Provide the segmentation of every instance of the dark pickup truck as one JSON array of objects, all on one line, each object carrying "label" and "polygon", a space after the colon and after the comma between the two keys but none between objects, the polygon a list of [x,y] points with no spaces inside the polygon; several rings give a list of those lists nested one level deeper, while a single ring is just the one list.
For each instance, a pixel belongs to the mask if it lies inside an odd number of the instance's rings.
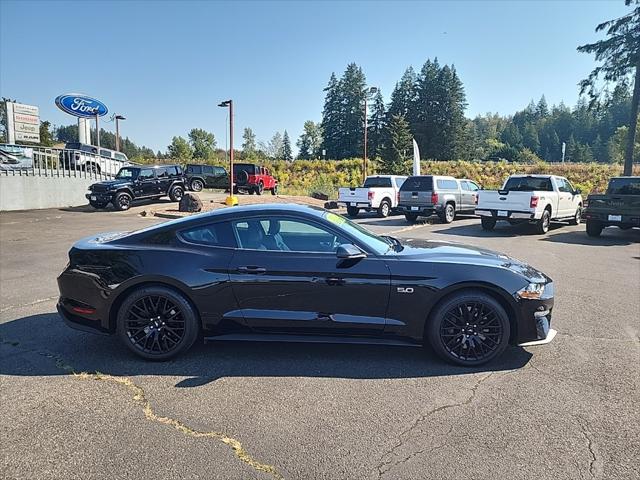
[{"label": "dark pickup truck", "polygon": [[89,192],[85,195],[91,206],[97,209],[104,209],[110,202],[116,210],[128,210],[134,200],[143,199],[156,199],[168,195],[172,201],[180,201],[185,191],[185,186],[182,168],[178,165],[160,165],[158,166],[129,166],[121,168],[113,180],[96,183],[89,186]]},{"label": "dark pickup truck", "polygon": [[604,228],[610,226],[616,226],[624,230],[640,226],[640,177],[615,177],[610,179],[606,193],[588,196],[587,203],[582,215],[586,222],[586,229],[589,236],[595,237],[599,236]]}]

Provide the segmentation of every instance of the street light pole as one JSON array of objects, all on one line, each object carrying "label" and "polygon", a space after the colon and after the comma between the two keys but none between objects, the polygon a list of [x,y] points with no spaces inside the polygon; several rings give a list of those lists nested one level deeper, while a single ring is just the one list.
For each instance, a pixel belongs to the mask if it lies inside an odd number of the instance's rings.
[{"label": "street light pole", "polygon": [[116,151],[120,152],[120,143],[119,124],[119,120],[124,120],[127,118],[121,115],[115,115],[116,136]]},{"label": "street light pole", "polygon": [[96,135],[97,151],[98,157],[100,154],[100,139],[99,120],[99,114],[96,114],[95,118],[96,124]]},{"label": "street light pole", "polygon": [[233,136],[234,119],[233,118],[233,102],[231,99],[226,101],[222,102],[217,106],[222,107],[229,107],[229,143],[230,149],[229,156],[230,160],[229,164],[229,195],[226,200],[226,205],[231,206],[238,204],[238,199],[234,195],[234,176],[233,171],[234,159]]},{"label": "street light pole", "polygon": [[367,154],[368,132],[368,115],[367,108],[368,96],[377,92],[377,87],[371,87],[365,92],[364,101],[364,153],[363,176],[363,185],[365,181],[367,176]]}]

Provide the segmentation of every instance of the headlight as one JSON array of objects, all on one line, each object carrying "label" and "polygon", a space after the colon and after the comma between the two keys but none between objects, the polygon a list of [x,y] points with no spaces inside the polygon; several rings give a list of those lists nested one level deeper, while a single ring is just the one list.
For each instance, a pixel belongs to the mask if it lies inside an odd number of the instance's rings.
[{"label": "headlight", "polygon": [[543,294],[545,290],[545,284],[539,283],[531,283],[516,293],[517,296],[522,299],[534,299],[536,300],[541,299]]}]

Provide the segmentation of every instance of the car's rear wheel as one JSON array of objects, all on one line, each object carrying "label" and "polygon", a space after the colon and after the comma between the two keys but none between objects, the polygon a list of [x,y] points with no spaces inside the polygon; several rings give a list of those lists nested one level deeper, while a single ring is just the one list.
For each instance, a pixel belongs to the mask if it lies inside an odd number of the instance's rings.
[{"label": "car's rear wheel", "polygon": [[199,192],[203,190],[204,186],[204,184],[202,180],[198,179],[195,179],[191,181],[191,190],[195,192]]},{"label": "car's rear wheel", "polygon": [[455,218],[455,208],[454,204],[450,203],[447,203],[444,210],[442,214],[439,215],[441,221],[448,224],[453,222]]},{"label": "car's rear wheel", "polygon": [[587,220],[586,225],[586,231],[588,235],[588,236],[595,237],[599,237],[601,234],[604,227],[603,226],[600,222],[591,220]]},{"label": "car's rear wheel", "polygon": [[271,190],[271,194],[275,196],[276,194],[277,196],[278,190],[278,185],[276,184]]},{"label": "car's rear wheel", "polygon": [[129,295],[120,306],[117,317],[117,332],[119,337],[131,351],[143,358],[151,360],[167,360],[189,349],[195,341],[199,333],[198,318],[192,306],[184,296],[173,290],[162,286],[152,286],[138,289]]},{"label": "car's rear wheel", "polygon": [[258,195],[262,195],[264,191],[264,185],[262,181],[261,180],[255,188],[255,193]]},{"label": "car's rear wheel", "polygon": [[96,209],[102,209],[106,208],[107,204],[108,203],[93,201],[89,200],[91,201],[89,202],[92,207]]},{"label": "car's rear wheel", "polygon": [[549,210],[545,209],[540,220],[535,224],[536,231],[540,234],[545,234],[549,231],[551,215]]},{"label": "car's rear wheel", "polygon": [[112,203],[115,209],[119,211],[125,211],[129,209],[131,204],[132,197],[129,193],[125,192],[120,192],[116,194],[116,195]]},{"label": "car's rear wheel", "polygon": [[581,223],[582,207],[580,206],[578,206],[575,213],[574,217],[570,222],[571,225],[578,225]]},{"label": "car's rear wheel", "polygon": [[492,217],[481,217],[481,223],[483,230],[490,231],[492,231],[495,227],[496,223],[496,219]]},{"label": "car's rear wheel", "polygon": [[388,199],[384,199],[380,204],[377,211],[378,211],[378,216],[384,218],[388,217],[390,213],[391,209],[391,204]]},{"label": "car's rear wheel", "polygon": [[184,194],[184,190],[182,186],[176,185],[171,188],[169,192],[169,196],[171,200],[171,201],[178,202],[181,200]]},{"label": "car's rear wheel", "polygon": [[354,218],[358,216],[359,212],[359,208],[357,207],[348,206],[347,209],[347,215],[352,218]]},{"label": "car's rear wheel", "polygon": [[406,220],[411,223],[415,223],[417,220],[418,216],[417,214],[409,213],[405,213],[404,215]]},{"label": "car's rear wheel", "polygon": [[440,357],[449,362],[465,366],[475,366],[489,362],[501,354],[507,348],[510,332],[510,324],[506,311],[495,298],[481,291],[473,290],[468,290],[459,293],[455,293],[447,298],[438,305],[429,319],[426,330],[427,339],[434,350]]}]

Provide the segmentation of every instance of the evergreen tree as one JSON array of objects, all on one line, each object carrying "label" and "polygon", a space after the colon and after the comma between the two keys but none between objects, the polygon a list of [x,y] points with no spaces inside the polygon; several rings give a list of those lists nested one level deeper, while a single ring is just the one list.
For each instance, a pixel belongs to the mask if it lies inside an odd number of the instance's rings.
[{"label": "evergreen tree", "polygon": [[322,146],[322,130],[321,125],[309,120],[304,123],[303,132],[297,142],[298,150],[299,148],[298,159],[315,159],[320,157]]},{"label": "evergreen tree", "polygon": [[537,120],[541,120],[545,118],[549,115],[549,111],[548,106],[546,99],[544,95],[542,95],[537,105],[536,106],[536,116]]},{"label": "evergreen tree", "polygon": [[342,113],[342,134],[338,152],[336,158],[340,159],[345,158],[350,158],[361,157],[363,153],[364,121],[364,100],[366,84],[366,79],[361,68],[354,63],[350,63],[347,67],[340,82],[340,86],[343,110]]},{"label": "evergreen tree", "polygon": [[51,124],[49,121],[41,121],[39,129],[40,139],[40,145],[47,147],[51,147],[53,144],[53,138],[52,134],[50,130]]},{"label": "evergreen tree", "polygon": [[340,158],[343,122],[343,111],[341,90],[341,86],[336,77],[335,73],[332,73],[328,84],[324,91],[326,92],[321,124],[323,133],[323,139],[322,148],[326,150],[328,158]]},{"label": "evergreen tree", "polygon": [[538,133],[535,127],[532,123],[526,123],[524,129],[522,136],[522,145],[526,148],[537,154],[540,148],[540,143]]},{"label": "evergreen tree", "polygon": [[378,90],[372,102],[370,118],[368,122],[368,154],[370,158],[375,158],[380,155],[384,137],[386,116],[384,101],[380,90]]},{"label": "evergreen tree", "polygon": [[290,139],[287,131],[285,129],[282,142],[282,157],[285,161],[289,161],[293,160],[293,156],[292,151]]},{"label": "evergreen tree", "polygon": [[518,126],[513,123],[509,123],[507,127],[503,131],[501,135],[501,141],[506,144],[512,147],[517,148],[522,148],[522,136],[518,127]]},{"label": "evergreen tree", "polygon": [[412,134],[409,125],[404,116],[400,115],[392,115],[386,128],[386,136],[382,152],[380,166],[382,172],[388,174],[398,174],[396,175],[408,174],[410,170],[410,160],[412,157],[413,148],[412,143]]},{"label": "evergreen tree", "polygon": [[387,117],[390,120],[393,115],[403,115],[407,120],[413,112],[416,99],[416,89],[417,77],[413,67],[409,66],[405,71],[400,80],[396,85],[391,95],[390,103],[388,108]]},{"label": "evergreen tree", "polygon": [[420,150],[422,157],[427,158],[440,158],[440,153],[442,149],[442,126],[439,116],[440,104],[438,84],[438,79],[440,68],[437,58],[433,61],[427,60],[423,66],[417,79],[416,88],[416,100],[410,117],[412,122],[412,129]]}]

